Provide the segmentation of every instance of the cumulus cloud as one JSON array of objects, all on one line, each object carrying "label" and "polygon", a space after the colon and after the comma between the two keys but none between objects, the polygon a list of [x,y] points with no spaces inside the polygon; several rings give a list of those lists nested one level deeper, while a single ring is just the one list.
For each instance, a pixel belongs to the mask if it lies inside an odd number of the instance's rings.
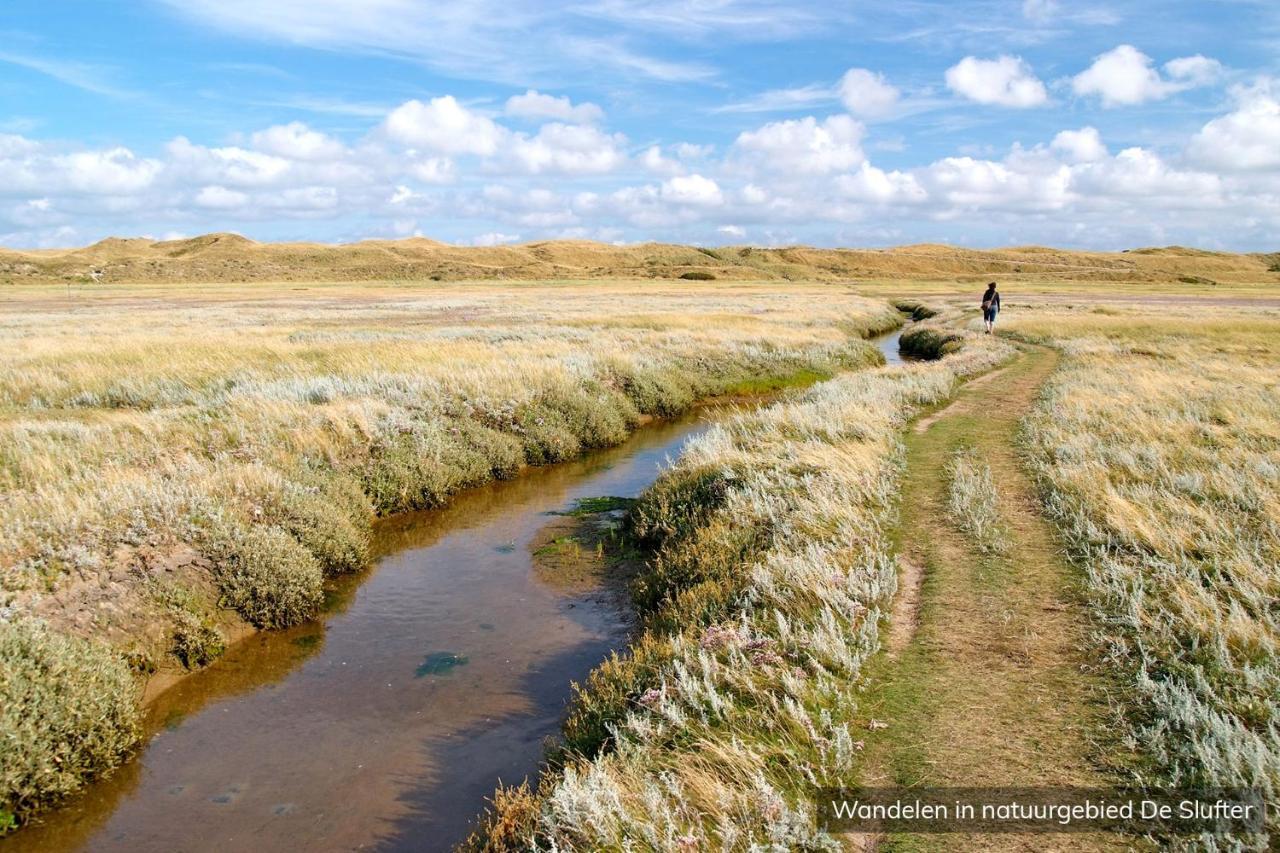
[{"label": "cumulus cloud", "polygon": [[163,165],[160,161],[135,155],[130,149],[119,146],[101,150],[90,150],[61,153],[20,136],[0,137],[0,196],[30,193],[64,192],[94,196],[129,196],[143,191],[152,186],[162,172]]},{"label": "cumulus cloud", "polygon": [[653,145],[645,149],[639,156],[638,161],[643,168],[652,174],[661,175],[673,175],[682,173],[684,169],[679,160],[666,156],[663,152],[661,146]]},{"label": "cumulus cloud", "polygon": [[843,76],[839,85],[840,98],[845,107],[852,113],[859,116],[872,118],[886,115],[894,109],[900,96],[900,90],[888,83],[883,75],[863,68],[851,68]]},{"label": "cumulus cloud", "polygon": [[1108,152],[1096,128],[1090,126],[1075,130],[1065,130],[1057,134],[1050,144],[1051,148],[1064,154],[1070,163],[1090,162],[1102,159],[1107,156]]},{"label": "cumulus cloud", "polygon": [[[1039,242],[1069,242],[1087,228],[1092,240],[1110,245],[1160,226],[1162,237],[1216,235],[1225,242],[1264,241],[1280,229],[1280,106],[1274,86],[1265,81],[1235,91],[1231,110],[1205,123],[1180,152],[1131,147],[1112,154],[1094,126],[1063,129],[1037,143],[887,169],[870,161],[864,150],[866,128],[849,114],[771,122],[741,133],[726,152],[690,142],[648,146],[629,157],[625,138],[593,124],[552,121],[530,131],[515,131],[449,97],[400,105],[362,136],[341,139],[296,122],[236,135],[237,145],[204,145],[179,136],[151,158],[117,145],[88,149],[0,134],[0,241],[28,245],[85,241],[105,233],[160,233],[180,222],[185,230],[245,229],[249,223],[328,218],[371,235],[425,233],[470,242],[474,233],[491,242],[576,234],[630,239],[727,240],[850,240],[875,232],[938,240],[955,233],[1014,235]],[[1164,68],[1169,82],[1204,78],[1203,62]],[[468,142],[440,142],[446,128],[473,133]]]},{"label": "cumulus cloud", "polygon": [[269,185],[283,179],[290,170],[290,162],[282,157],[236,146],[210,147],[195,144],[180,135],[166,146],[170,167],[202,183],[230,185],[240,187],[257,187]]},{"label": "cumulus cloud", "polygon": [[954,92],[970,100],[980,103],[1016,108],[1038,107],[1049,99],[1043,83],[1033,72],[1029,65],[1019,57],[1003,55],[992,60],[980,59],[973,56],[966,57],[946,71],[945,78],[948,87]]},{"label": "cumulus cloud", "polygon": [[1211,120],[1191,139],[1188,148],[1189,157],[1196,163],[1229,172],[1244,171],[1280,170],[1280,103],[1267,86],[1237,90],[1237,107],[1231,113]]},{"label": "cumulus cloud", "polygon": [[530,89],[526,93],[509,98],[506,102],[504,111],[506,115],[526,119],[549,119],[576,124],[594,124],[604,119],[604,112],[598,105],[588,102],[573,104],[567,96],[552,96]]},{"label": "cumulus cloud", "polygon": [[1209,84],[1219,79],[1224,74],[1224,69],[1221,63],[1217,60],[1198,54],[1197,55],[1173,59],[1164,64],[1164,69],[1169,76],[1188,85],[1196,86]]},{"label": "cumulus cloud", "polygon": [[1165,98],[1175,93],[1212,82],[1220,76],[1223,70],[1221,64],[1215,60],[1199,55],[1172,59],[1163,66],[1169,77],[1162,77],[1155,67],[1152,58],[1131,45],[1123,44],[1095,58],[1091,66],[1071,79],[1072,90],[1079,96],[1099,96],[1104,107],[1128,106]]},{"label": "cumulus cloud", "polygon": [[445,157],[426,157],[421,159],[409,161],[408,172],[419,181],[428,184],[444,184],[453,183],[457,177],[456,163],[452,159]]},{"label": "cumulus cloud", "polygon": [[216,185],[202,187],[194,198],[194,203],[199,207],[211,209],[232,209],[242,207],[248,203],[249,198],[247,194]]},{"label": "cumulus cloud", "polygon": [[856,173],[839,176],[838,187],[844,196],[852,199],[883,204],[896,202],[905,203],[914,203],[926,200],[927,194],[914,175],[898,171],[886,172],[867,163],[863,162]]},{"label": "cumulus cloud", "polygon": [[284,125],[278,125],[252,134],[252,146],[261,151],[287,158],[302,160],[319,160],[332,159],[342,156],[346,146],[327,135],[313,130],[303,123],[295,121]]},{"label": "cumulus cloud", "polygon": [[533,138],[517,135],[511,143],[510,157],[519,170],[532,174],[547,174],[586,175],[607,173],[618,167],[625,158],[619,147],[624,140],[623,136],[606,134],[591,126],[552,123],[543,126]]},{"label": "cumulus cloud", "polygon": [[848,116],[831,116],[820,122],[813,117],[769,123],[756,130],[740,133],[734,144],[735,152],[745,161],[760,170],[791,174],[823,174],[851,168],[860,164],[866,158],[860,145],[865,130],[861,124]]},{"label": "cumulus cloud", "polygon": [[699,206],[716,206],[722,204],[724,199],[721,189],[715,181],[698,174],[674,177],[662,183],[661,194],[663,199],[679,204]]},{"label": "cumulus cloud", "polygon": [[435,152],[456,155],[460,154],[491,155],[496,152],[506,131],[490,119],[466,108],[452,96],[442,96],[425,103],[416,99],[405,102],[390,113],[382,125],[388,138],[405,145],[422,146]]}]

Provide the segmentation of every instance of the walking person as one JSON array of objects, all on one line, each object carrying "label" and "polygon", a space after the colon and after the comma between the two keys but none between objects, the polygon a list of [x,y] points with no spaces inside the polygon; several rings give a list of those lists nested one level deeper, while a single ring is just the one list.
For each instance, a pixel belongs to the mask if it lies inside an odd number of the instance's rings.
[{"label": "walking person", "polygon": [[1000,309],[1000,296],[995,281],[989,283],[981,301],[985,331],[988,335],[993,332],[998,313]]}]

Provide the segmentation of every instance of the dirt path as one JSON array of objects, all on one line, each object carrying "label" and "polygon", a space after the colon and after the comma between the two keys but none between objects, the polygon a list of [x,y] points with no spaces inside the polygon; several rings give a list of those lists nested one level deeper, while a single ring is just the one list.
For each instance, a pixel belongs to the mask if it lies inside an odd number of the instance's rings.
[{"label": "dirt path", "polygon": [[[948,407],[918,421],[906,435],[907,463],[898,536],[902,584],[884,651],[872,665],[864,711],[869,718],[862,783],[869,786],[1107,786],[1108,778],[1090,762],[1098,750],[1090,739],[1105,728],[1098,686],[1083,653],[1088,621],[1073,592],[1074,572],[1059,551],[1050,525],[1042,518],[1031,482],[1020,466],[1015,442],[1018,423],[1034,404],[1038,390],[1058,363],[1056,351],[1030,348],[1006,368],[967,384]],[[990,466],[1012,545],[1002,557],[984,557],[952,524],[946,512],[948,458],[959,447],[975,447]],[[1091,850],[1129,847],[1125,839],[1098,835],[971,835],[856,837],[853,848],[886,850]],[[887,729],[871,725],[870,719],[888,723]]]}]

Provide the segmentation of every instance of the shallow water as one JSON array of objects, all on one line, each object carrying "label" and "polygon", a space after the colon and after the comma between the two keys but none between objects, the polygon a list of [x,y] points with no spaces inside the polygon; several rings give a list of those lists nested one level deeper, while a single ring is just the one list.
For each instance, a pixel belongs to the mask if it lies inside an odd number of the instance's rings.
[{"label": "shallow water", "polygon": [[373,569],[339,583],[321,620],[284,631],[262,633],[232,647],[223,659],[164,693],[150,710],[148,728],[157,734],[134,760],[37,825],[0,844],[2,853],[91,849],[108,851],[441,850],[461,840],[498,780],[515,783],[536,771],[546,737],[556,735],[573,680],[580,680],[628,636],[630,613],[615,587],[558,587],[533,569],[530,545],[538,531],[578,498],[603,495],[636,496],[654,479],[662,462],[725,410],[706,409],[685,419],[644,428],[622,446],[457,495],[444,509],[398,516],[378,525]]},{"label": "shallow water", "polygon": [[916,360],[912,357],[904,355],[899,349],[901,335],[911,323],[908,324],[888,333],[871,338],[869,342],[875,344],[885,357],[886,363],[890,365],[901,364]]}]

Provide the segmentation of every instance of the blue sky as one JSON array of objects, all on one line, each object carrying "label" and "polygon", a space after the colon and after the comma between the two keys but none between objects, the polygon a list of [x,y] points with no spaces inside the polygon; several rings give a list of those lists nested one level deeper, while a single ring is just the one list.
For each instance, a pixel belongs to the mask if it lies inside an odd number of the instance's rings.
[{"label": "blue sky", "polygon": [[451,242],[487,244],[550,238],[860,246],[932,241],[981,246],[1039,243],[1092,249],[1175,243],[1274,252],[1280,243],[1280,7],[1268,2],[908,2],[870,4],[744,0],[653,0],[420,2],[413,0],[138,0],[131,3],[7,1],[0,31],[0,244],[21,247],[79,245],[110,235],[175,236],[230,229],[258,239],[346,240],[422,235]]}]

